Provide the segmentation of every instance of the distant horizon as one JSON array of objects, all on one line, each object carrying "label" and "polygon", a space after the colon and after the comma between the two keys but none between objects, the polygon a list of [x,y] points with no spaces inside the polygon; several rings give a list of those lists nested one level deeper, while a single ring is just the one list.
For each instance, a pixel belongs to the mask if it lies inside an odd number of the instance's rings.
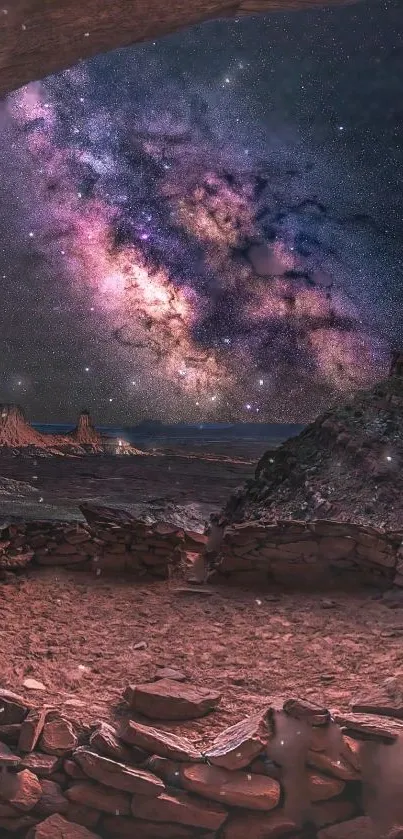
[{"label": "distant horizon", "polygon": [[[183,428],[206,429],[210,428],[221,429],[239,427],[257,427],[262,428],[266,427],[287,428],[302,428],[306,425],[302,423],[261,422],[191,422],[193,423],[181,422],[174,423],[155,420],[141,420],[134,424],[120,423],[104,424],[94,423],[95,428],[100,429],[135,429],[143,427],[152,427],[154,424],[156,428]],[[75,428],[76,421],[53,422],[29,421],[33,427],[50,428],[58,427],[63,428]]]}]

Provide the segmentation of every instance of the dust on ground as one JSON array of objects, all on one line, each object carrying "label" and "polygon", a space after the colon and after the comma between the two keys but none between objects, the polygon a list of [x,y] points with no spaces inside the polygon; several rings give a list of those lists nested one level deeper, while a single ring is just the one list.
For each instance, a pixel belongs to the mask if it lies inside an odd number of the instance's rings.
[{"label": "dust on ground", "polygon": [[[70,718],[87,723],[120,715],[119,704],[126,684],[153,681],[158,667],[172,666],[183,671],[189,682],[222,691],[221,708],[206,719],[166,726],[170,730],[186,733],[197,741],[211,735],[263,706],[274,696],[305,696],[331,707],[348,708],[352,699],[392,697],[403,687],[403,601],[375,594],[372,589],[359,592],[263,593],[213,585],[211,595],[178,593],[178,581],[141,583],[120,579],[95,578],[89,574],[56,569],[35,569],[0,586],[0,669],[2,686],[27,695],[37,704],[63,708]],[[22,684],[28,676],[42,682],[47,689],[41,692],[26,691]]]}]

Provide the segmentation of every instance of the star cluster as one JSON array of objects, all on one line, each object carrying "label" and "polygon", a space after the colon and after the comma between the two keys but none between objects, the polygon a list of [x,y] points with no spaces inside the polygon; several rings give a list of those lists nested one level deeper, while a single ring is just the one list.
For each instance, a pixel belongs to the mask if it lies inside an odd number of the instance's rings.
[{"label": "star cluster", "polygon": [[399,190],[403,171],[399,123],[398,44],[398,5],[375,2],[368,6],[211,23],[161,41],[95,58],[61,74],[23,88],[2,103],[0,113],[0,276],[2,280],[2,388],[4,401],[21,401],[36,419],[68,420],[85,404],[101,422],[134,422],[146,416],[171,421],[307,421],[332,402],[386,373],[390,344],[400,339],[402,290],[401,262],[403,209]]}]

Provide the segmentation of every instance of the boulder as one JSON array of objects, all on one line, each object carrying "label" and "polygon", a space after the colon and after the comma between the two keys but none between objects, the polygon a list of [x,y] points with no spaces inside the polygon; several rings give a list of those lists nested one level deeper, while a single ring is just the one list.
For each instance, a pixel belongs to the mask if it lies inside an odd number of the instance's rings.
[{"label": "boulder", "polygon": [[330,712],[325,708],[316,705],[308,700],[296,698],[298,699],[290,699],[285,701],[283,707],[284,712],[290,716],[298,720],[303,721],[313,726],[327,725],[330,721]]},{"label": "boulder", "polygon": [[127,720],[122,725],[120,731],[120,736],[125,743],[143,749],[149,753],[179,761],[202,761],[202,754],[185,738],[141,724],[132,720]]},{"label": "boulder", "polygon": [[372,820],[368,817],[362,816],[341,823],[332,825],[319,830],[317,835],[317,839],[380,839],[379,832],[375,830]]},{"label": "boulder", "polygon": [[283,810],[276,810],[270,813],[246,813],[239,815],[235,814],[231,816],[224,826],[222,835],[222,839],[279,839],[284,836],[289,836],[291,832],[297,831],[298,826],[292,818],[286,815]]},{"label": "boulder", "polygon": [[21,768],[28,769],[40,778],[42,777],[46,777],[56,772],[59,767],[60,759],[54,755],[50,755],[39,752],[31,752],[21,757]]},{"label": "boulder", "polygon": [[55,712],[51,712],[48,716],[44,725],[40,741],[40,747],[45,753],[62,756],[76,748],[78,743],[78,739],[71,722]]},{"label": "boulder", "polygon": [[124,697],[128,703],[131,710],[151,719],[170,720],[187,720],[202,717],[216,709],[221,699],[220,693],[211,690],[178,683],[176,680],[163,679],[152,683],[128,687],[125,692]]},{"label": "boulder", "polygon": [[165,785],[160,778],[150,772],[130,767],[94,753],[83,747],[76,750],[73,755],[75,760],[88,777],[108,787],[134,794],[156,797],[165,790]]},{"label": "boulder", "polygon": [[42,732],[48,711],[45,707],[41,709],[34,709],[30,710],[21,725],[18,747],[21,752],[30,752],[34,750]]},{"label": "boulder", "polygon": [[107,787],[88,782],[79,782],[69,787],[66,791],[66,796],[69,801],[103,812],[118,815],[129,815],[130,811],[130,797],[122,793]]},{"label": "boulder", "polygon": [[314,772],[308,770],[308,785],[310,796],[310,800],[313,802],[325,801],[336,797],[342,793],[345,787],[345,782],[339,779],[334,778]]},{"label": "boulder", "polygon": [[205,753],[204,756],[210,764],[233,771],[241,769],[249,765],[264,750],[274,733],[273,713],[271,709],[264,713],[257,714],[247,718],[222,732]]},{"label": "boulder", "polygon": [[40,782],[42,793],[41,797],[35,808],[35,815],[37,814],[44,818],[52,815],[56,813],[66,813],[68,806],[68,801],[62,793],[61,787],[53,781],[46,779],[42,779]]},{"label": "boulder", "polygon": [[122,763],[142,763],[147,759],[148,755],[146,752],[138,748],[129,748],[119,739],[117,731],[113,726],[106,723],[101,723],[91,735],[89,742],[93,750],[107,757]]},{"label": "boulder", "polygon": [[217,767],[204,764],[199,764],[192,766],[186,766],[181,769],[181,780],[184,788],[205,798],[222,802],[229,806],[240,807],[252,810],[271,810],[278,806],[280,798],[280,787],[279,782],[267,776],[238,771],[230,771]]},{"label": "boulder", "polygon": [[82,825],[68,821],[62,816],[58,814],[54,814],[34,827],[30,831],[28,839],[100,839],[99,835],[92,832]]},{"label": "boulder", "polygon": [[27,715],[30,708],[30,704],[20,696],[12,692],[5,689],[0,689],[0,713],[2,726],[22,723]]},{"label": "boulder", "polygon": [[227,810],[218,804],[201,800],[184,792],[175,791],[175,795],[171,792],[162,793],[158,798],[134,797],[132,801],[132,813],[136,818],[157,822],[172,822],[176,824],[190,826],[200,829],[218,831],[227,818]]},{"label": "boulder", "polygon": [[42,790],[38,777],[28,770],[25,769],[15,774],[4,774],[0,776],[0,799],[17,809],[26,812],[28,812],[33,809],[40,799],[42,794]]}]

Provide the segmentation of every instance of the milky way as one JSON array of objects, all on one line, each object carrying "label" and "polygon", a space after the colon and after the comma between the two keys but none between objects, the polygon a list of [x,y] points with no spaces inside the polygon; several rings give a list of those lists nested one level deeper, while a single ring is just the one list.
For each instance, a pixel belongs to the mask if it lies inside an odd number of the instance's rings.
[{"label": "milky way", "polygon": [[[306,421],[327,405],[386,373],[390,345],[400,337],[397,230],[403,214],[395,195],[381,208],[385,192],[380,173],[359,160],[366,142],[379,143],[383,129],[377,115],[357,132],[363,115],[353,118],[351,94],[359,110],[359,86],[340,103],[340,114],[325,113],[316,100],[337,88],[321,56],[312,67],[312,49],[321,33],[333,44],[348,21],[362,29],[359,11],[296,15],[306,26],[305,44],[297,40],[298,25],[291,14],[224,25],[217,22],[163,41],[98,58],[13,94],[3,103],[1,141],[0,273],[3,277],[3,389],[6,400],[17,399],[40,419],[70,419],[85,403],[101,421],[135,421],[146,416],[172,421],[201,420]],[[373,62],[375,48],[391,50],[388,26],[357,60],[367,69],[367,86],[384,79],[384,68]],[[339,85],[343,53],[349,46],[339,40]],[[388,103],[389,128],[393,136],[392,104]],[[295,95],[290,106],[290,78]],[[225,38],[221,54],[214,49]]]}]

